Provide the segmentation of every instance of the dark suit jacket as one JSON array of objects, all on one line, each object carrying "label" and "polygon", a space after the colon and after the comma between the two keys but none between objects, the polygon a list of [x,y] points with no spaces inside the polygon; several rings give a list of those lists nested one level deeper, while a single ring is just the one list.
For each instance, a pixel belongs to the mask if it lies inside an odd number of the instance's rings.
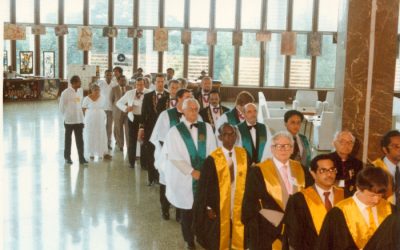
[{"label": "dark suit jacket", "polygon": [[163,111],[170,108],[170,98],[169,96],[165,96],[163,97],[158,101],[156,109],[158,114],[158,115]]},{"label": "dark suit jacket", "polygon": [[[126,113],[121,111],[116,105],[116,103],[123,95],[119,85],[112,88],[110,98],[112,105],[112,112],[115,119],[120,119],[117,117],[120,117],[122,115],[126,115]],[[130,90],[132,89],[132,87],[127,85],[125,87],[125,93]]]},{"label": "dark suit jacket", "polygon": [[[199,115],[202,117],[203,121],[208,123],[211,124],[215,132],[215,121],[213,120],[212,113],[212,109],[211,111],[210,106],[206,108],[203,108],[199,113]],[[224,106],[220,105],[220,115],[221,115],[226,112],[230,109]]]},{"label": "dark suit jacket", "polygon": [[[150,137],[158,117],[157,106],[157,100],[156,91],[152,91],[144,95],[144,97],[142,107],[142,116],[144,132],[144,141],[148,141]],[[163,96],[160,100],[165,97],[169,97],[169,93],[168,92],[164,90],[163,95]]]},{"label": "dark suit jacket", "polygon": [[200,110],[201,110],[205,107],[203,107],[202,94],[202,89],[200,88],[199,90],[193,93],[194,98],[199,102],[200,106]]}]

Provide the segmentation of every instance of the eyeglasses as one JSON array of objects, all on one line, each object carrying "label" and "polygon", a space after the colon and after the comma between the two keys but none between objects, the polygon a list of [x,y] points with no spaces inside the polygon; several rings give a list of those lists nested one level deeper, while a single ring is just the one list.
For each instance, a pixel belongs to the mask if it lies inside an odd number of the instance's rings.
[{"label": "eyeglasses", "polygon": [[326,168],[322,168],[317,170],[320,174],[324,174],[328,173],[335,174],[337,173],[337,169],[336,168],[324,169]]},{"label": "eyeglasses", "polygon": [[292,148],[293,146],[290,144],[276,144],[271,146],[275,147],[277,150],[288,150]]}]

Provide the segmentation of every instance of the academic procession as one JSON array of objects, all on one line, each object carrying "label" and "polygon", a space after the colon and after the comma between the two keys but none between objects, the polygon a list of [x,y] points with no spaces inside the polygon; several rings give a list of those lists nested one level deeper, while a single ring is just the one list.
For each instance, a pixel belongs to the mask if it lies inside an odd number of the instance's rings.
[{"label": "academic procession", "polygon": [[380,0],[256,0],[72,0],[6,0],[4,4],[3,68],[2,222],[1,247],[5,249],[196,249],[219,250],[400,250],[400,81],[398,67],[399,2]]}]

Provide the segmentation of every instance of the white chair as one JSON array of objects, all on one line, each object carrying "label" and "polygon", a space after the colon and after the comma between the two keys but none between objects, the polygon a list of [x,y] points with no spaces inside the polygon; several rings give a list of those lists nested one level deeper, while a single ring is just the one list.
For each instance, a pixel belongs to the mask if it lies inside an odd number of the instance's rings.
[{"label": "white chair", "polygon": [[328,151],[333,149],[333,147],[332,143],[335,131],[334,123],[334,112],[327,112],[323,111],[321,115],[321,119],[313,122],[313,144],[317,150],[326,150]]},{"label": "white chair", "polygon": [[286,131],[286,128],[284,122],[284,118],[282,117],[275,117],[273,118],[269,118],[265,119],[265,123],[268,127],[270,130],[272,134],[275,134],[277,132],[282,131]]},{"label": "white chair", "polygon": [[318,93],[317,91],[307,90],[297,90],[296,94],[295,99],[293,102],[293,109],[297,110],[301,112],[314,112],[318,115],[320,115],[322,111],[322,105],[320,101],[318,101]]},{"label": "white chair", "polygon": [[268,109],[269,117],[267,118],[283,118],[285,113],[289,110],[287,109]]},{"label": "white chair", "polygon": [[326,100],[322,103],[323,106],[322,111],[329,111],[333,112],[334,110],[334,96],[335,96],[333,91],[328,91],[326,96]]},{"label": "white chair", "polygon": [[286,103],[283,101],[266,101],[268,109],[286,109]]}]

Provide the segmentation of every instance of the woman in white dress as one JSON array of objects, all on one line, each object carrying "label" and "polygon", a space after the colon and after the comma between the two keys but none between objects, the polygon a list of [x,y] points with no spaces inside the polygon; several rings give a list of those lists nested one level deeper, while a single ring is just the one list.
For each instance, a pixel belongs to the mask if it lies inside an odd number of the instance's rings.
[{"label": "woman in white dress", "polygon": [[106,121],[106,115],[104,109],[105,101],[105,97],[100,95],[100,87],[96,84],[92,84],[90,88],[92,93],[84,98],[82,106],[85,117],[84,116],[85,132],[85,150],[89,155],[92,160],[95,156],[104,157],[104,159],[111,159],[111,155],[108,154],[106,129],[105,125]]}]

